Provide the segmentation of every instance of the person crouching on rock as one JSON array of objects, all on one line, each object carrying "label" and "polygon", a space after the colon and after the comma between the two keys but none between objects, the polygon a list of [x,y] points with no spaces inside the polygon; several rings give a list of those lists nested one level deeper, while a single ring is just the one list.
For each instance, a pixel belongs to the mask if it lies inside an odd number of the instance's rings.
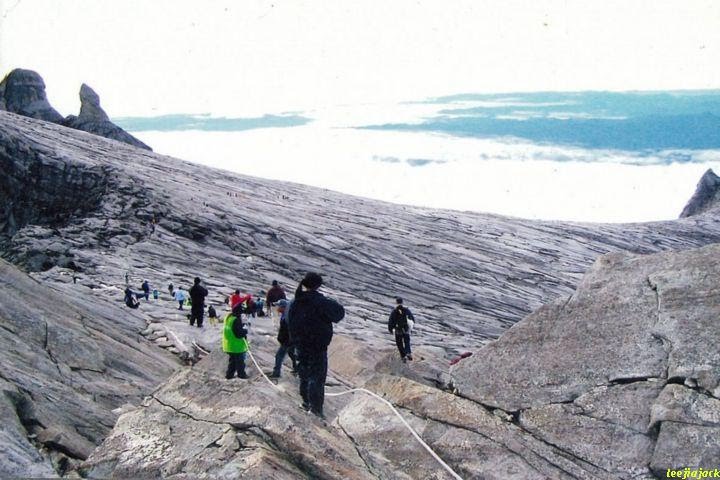
[{"label": "person crouching on rock", "polygon": [[208,294],[208,290],[201,285],[200,286],[201,280],[199,277],[195,277],[193,287],[188,291],[191,299],[191,313],[189,321],[191,327],[197,321],[197,327],[201,329],[203,325],[204,309],[204,304],[205,298]]},{"label": "person crouching on rock", "polygon": [[217,325],[217,313],[214,307],[215,306],[210,305],[208,308],[208,318],[211,325],[213,326]]},{"label": "person crouching on rock", "polygon": [[403,299],[399,297],[396,300],[396,306],[392,311],[389,318],[388,325],[389,333],[394,333],[396,344],[403,362],[413,359],[411,350],[410,339],[411,324],[410,321],[414,322],[414,317],[410,310],[403,306]]},{"label": "person crouching on rock", "polygon": [[304,409],[309,410],[317,416],[323,419],[324,389],[328,366],[327,349],[332,340],[333,330],[333,323],[339,322],[345,315],[344,308],[337,301],[327,298],[317,291],[324,281],[318,273],[308,272],[296,289],[295,296],[287,313],[290,341],[296,348],[300,381],[299,387]]},{"label": "person crouching on rock", "polygon": [[222,343],[223,351],[228,354],[228,365],[225,377],[227,379],[232,379],[237,374],[238,378],[246,379],[248,377],[245,371],[245,357],[248,350],[247,336],[248,332],[242,322],[241,315],[243,306],[239,305],[225,318]]}]

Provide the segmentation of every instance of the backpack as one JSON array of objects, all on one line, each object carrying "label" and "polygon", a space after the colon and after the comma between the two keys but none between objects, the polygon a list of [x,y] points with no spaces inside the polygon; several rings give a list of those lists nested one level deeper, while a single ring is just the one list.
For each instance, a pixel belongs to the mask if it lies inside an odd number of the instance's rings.
[{"label": "backpack", "polygon": [[139,307],[139,302],[136,296],[131,294],[132,295],[127,295],[125,299],[126,306],[130,308],[135,309]]}]

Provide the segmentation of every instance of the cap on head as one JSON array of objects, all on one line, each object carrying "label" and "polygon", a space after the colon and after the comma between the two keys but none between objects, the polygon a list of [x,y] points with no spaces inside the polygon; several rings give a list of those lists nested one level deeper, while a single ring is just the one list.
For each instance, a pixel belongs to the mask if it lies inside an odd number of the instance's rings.
[{"label": "cap on head", "polygon": [[401,297],[397,297],[395,298],[396,304],[400,305],[403,304],[403,299]]},{"label": "cap on head", "polygon": [[200,283],[201,281],[202,280],[198,277],[195,277],[194,280],[194,284],[196,284],[196,285]]},{"label": "cap on head", "polygon": [[323,281],[322,276],[315,272],[307,272],[301,283],[304,287],[310,290],[314,290],[318,288],[322,285]]},{"label": "cap on head", "polygon": [[272,282],[272,286],[278,286],[278,282],[277,280],[273,280]]},{"label": "cap on head", "polygon": [[234,293],[239,295],[240,294],[240,290],[239,289],[235,289]]}]

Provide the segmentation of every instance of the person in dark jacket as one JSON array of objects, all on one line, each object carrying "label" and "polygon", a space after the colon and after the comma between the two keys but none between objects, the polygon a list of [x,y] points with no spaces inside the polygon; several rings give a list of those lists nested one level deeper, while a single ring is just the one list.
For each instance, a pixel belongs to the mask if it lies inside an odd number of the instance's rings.
[{"label": "person in dark jacket", "polygon": [[149,300],[150,290],[150,286],[147,280],[144,280],[144,281],[141,286],[141,288],[144,293],[144,295],[147,302]]},{"label": "person in dark jacket", "polygon": [[294,347],[290,341],[290,337],[287,322],[287,317],[286,313],[289,303],[286,299],[280,299],[277,303],[278,312],[280,315],[279,328],[277,338],[280,345],[276,353],[274,369],[269,378],[279,378],[281,375],[282,364],[286,354],[291,358],[293,371],[294,373],[297,369],[296,356]]},{"label": "person in dark jacket", "polygon": [[285,292],[277,280],[272,280],[272,287],[267,291],[265,302],[267,310],[267,314],[271,315],[272,310],[272,306],[278,302],[279,300],[286,299],[286,295]]},{"label": "person in dark jacket", "polygon": [[414,359],[412,357],[410,339],[410,327],[409,320],[414,321],[414,317],[410,309],[403,306],[403,299],[399,297],[396,300],[396,306],[391,312],[388,323],[388,331],[395,334],[395,341],[403,362]]},{"label": "person in dark jacket", "polygon": [[224,323],[223,336],[222,343],[223,351],[228,354],[228,366],[226,372],[226,379],[232,379],[237,372],[237,378],[247,379],[248,377],[245,371],[245,357],[248,350],[247,336],[248,332],[242,322],[242,307],[238,305],[226,317]]},{"label": "person in dark jacket", "polygon": [[201,280],[199,277],[195,277],[193,286],[189,292],[192,304],[191,307],[191,312],[189,322],[192,327],[197,321],[197,327],[201,329],[203,325],[204,309],[204,301],[209,292],[201,284],[200,286]]},{"label": "person in dark jacket", "polygon": [[324,387],[328,366],[327,349],[333,337],[333,323],[339,322],[345,315],[344,308],[337,301],[327,298],[317,291],[324,281],[318,273],[308,272],[296,289],[295,297],[287,313],[288,326],[290,337],[290,341],[296,348],[300,381],[300,392],[303,402],[303,408],[310,411],[319,417],[323,419]]}]

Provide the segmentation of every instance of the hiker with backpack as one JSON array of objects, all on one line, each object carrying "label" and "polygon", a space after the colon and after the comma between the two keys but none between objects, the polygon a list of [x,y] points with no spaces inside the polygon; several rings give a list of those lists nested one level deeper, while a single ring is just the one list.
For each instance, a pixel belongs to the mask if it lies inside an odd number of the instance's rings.
[{"label": "hiker with backpack", "polygon": [[151,291],[150,286],[147,280],[144,280],[141,286],[141,288],[144,293],[144,294],[146,301],[149,301],[150,289]]},{"label": "hiker with backpack", "polygon": [[190,290],[189,293],[191,301],[191,312],[189,321],[191,328],[197,321],[197,327],[201,329],[203,325],[204,309],[204,304],[205,298],[208,294],[208,290],[201,285],[201,280],[199,277],[195,277],[193,286]]},{"label": "hiker with backpack", "polygon": [[136,309],[139,307],[139,302],[135,293],[131,290],[128,285],[124,291],[124,302],[129,308]]},{"label": "hiker with backpack", "polygon": [[327,348],[331,342],[333,334],[333,323],[337,323],[344,317],[345,313],[343,306],[333,299],[327,298],[318,291],[323,282],[322,276],[314,272],[308,272],[299,284],[296,290],[294,299],[287,313],[287,320],[291,343],[296,346],[300,380],[299,390],[303,401],[302,408],[311,412],[317,416],[323,419],[324,389],[328,366]]},{"label": "hiker with backpack", "polygon": [[286,299],[280,299],[277,303],[278,313],[280,313],[279,329],[278,332],[277,339],[280,344],[275,357],[275,365],[270,378],[280,378],[282,366],[286,354],[289,356],[292,362],[292,370],[294,374],[297,370],[297,366],[296,355],[294,346],[290,341],[290,337],[287,322],[287,317],[286,313],[289,303]]},{"label": "hiker with backpack", "polygon": [[267,308],[267,314],[272,316],[272,306],[276,304],[280,299],[286,299],[286,295],[284,290],[279,284],[278,280],[273,280],[271,288],[268,291],[266,295],[265,301]]},{"label": "hiker with backpack", "polygon": [[178,301],[179,305],[178,310],[183,310],[183,306],[187,297],[185,293],[181,288],[177,288],[179,289],[174,290],[174,296],[177,301]]},{"label": "hiker with backpack", "polygon": [[401,356],[402,361],[413,360],[412,355],[410,341],[410,333],[414,324],[414,317],[409,308],[403,306],[403,299],[397,296],[396,301],[396,306],[392,311],[389,318],[388,325],[389,333],[394,333],[397,347]]},{"label": "hiker with backpack", "polygon": [[228,366],[226,372],[225,379],[233,379],[237,373],[237,378],[247,379],[248,376],[245,370],[245,357],[248,350],[248,345],[247,338],[248,332],[242,321],[242,307],[239,303],[226,317],[224,321],[222,344],[223,351],[228,354]]}]

